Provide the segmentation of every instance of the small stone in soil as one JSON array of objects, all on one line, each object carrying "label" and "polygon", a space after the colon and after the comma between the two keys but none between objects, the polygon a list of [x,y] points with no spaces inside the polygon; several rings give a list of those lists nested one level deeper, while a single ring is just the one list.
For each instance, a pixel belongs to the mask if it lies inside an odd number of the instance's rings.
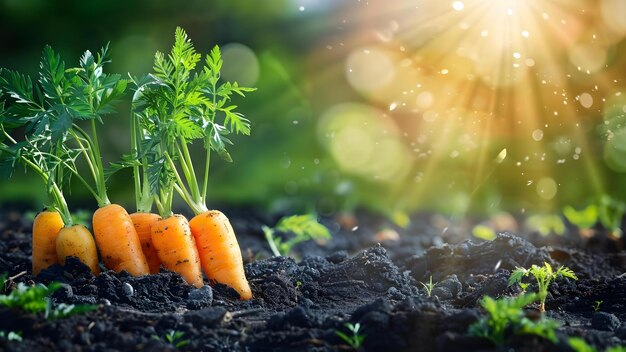
[{"label": "small stone in soil", "polygon": [[609,313],[603,312],[597,312],[592,315],[591,324],[593,328],[598,330],[609,331],[613,331],[620,326],[620,320],[614,315]]},{"label": "small stone in soil", "polygon": [[213,291],[211,286],[205,285],[203,287],[191,290],[188,295],[189,301],[187,305],[189,309],[199,309],[203,308],[212,304],[213,300]]},{"label": "small stone in soil", "polygon": [[453,299],[457,298],[462,291],[462,285],[455,274],[452,274],[442,281],[436,284],[431,293],[436,296],[441,300]]},{"label": "small stone in soil", "polygon": [[98,300],[98,303],[103,305],[106,306],[110,306],[111,304],[111,303],[108,299],[104,298],[102,298]]},{"label": "small stone in soil", "polygon": [[125,296],[129,298],[133,296],[134,292],[134,290],[132,286],[128,283],[124,282],[126,283],[123,283],[122,288]]}]

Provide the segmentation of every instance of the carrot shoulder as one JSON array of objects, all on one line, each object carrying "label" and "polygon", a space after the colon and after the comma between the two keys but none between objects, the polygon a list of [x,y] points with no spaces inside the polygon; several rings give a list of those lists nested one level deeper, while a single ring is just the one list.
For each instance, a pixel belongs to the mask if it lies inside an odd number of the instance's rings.
[{"label": "carrot shoulder", "polygon": [[39,274],[44,269],[53,264],[58,263],[58,259],[56,249],[56,240],[59,232],[64,226],[63,220],[58,212],[54,211],[41,211],[36,217],[33,224],[32,241],[32,271],[35,276]]},{"label": "carrot shoulder", "polygon": [[180,274],[188,283],[197,287],[201,287],[204,285],[198,256],[198,252],[186,218],[181,215],[174,215],[168,218],[160,220],[153,224],[151,232],[152,242],[157,252],[159,259],[164,267],[169,270]]},{"label": "carrot shoulder", "polygon": [[252,293],[245,275],[241,252],[233,229],[227,217],[221,212],[214,210],[210,210],[195,216],[190,222],[191,231],[195,238],[200,256],[202,267],[206,275],[211,281],[221,283],[229,286],[237,291],[242,299],[247,300],[252,298]]},{"label": "carrot shoulder", "polygon": [[134,276],[146,275],[149,274],[149,268],[141,247],[140,241],[132,221],[130,217],[124,208],[116,204],[111,204],[100,208],[93,214],[93,226],[96,242],[105,266],[110,269],[119,272],[124,270]]},{"label": "carrot shoulder", "polygon": [[82,225],[74,225],[72,226],[65,227],[60,230],[56,240],[56,251],[59,258],[59,262],[63,265],[65,265],[66,258],[72,256],[77,258],[89,267],[94,275],[99,274],[98,257],[96,246],[92,235],[88,229]]},{"label": "carrot shoulder", "polygon": [[142,212],[131,213],[130,216],[132,220],[141,244],[142,250],[148,264],[149,268],[151,274],[158,273],[160,269],[160,264],[161,264],[156,251],[152,243],[151,234],[151,226],[161,218],[158,214]]}]

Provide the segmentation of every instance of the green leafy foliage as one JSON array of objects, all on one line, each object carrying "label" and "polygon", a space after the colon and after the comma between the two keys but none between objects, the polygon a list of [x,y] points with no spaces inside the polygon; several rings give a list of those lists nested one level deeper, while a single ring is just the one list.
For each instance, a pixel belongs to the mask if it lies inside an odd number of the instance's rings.
[{"label": "green leafy foliage", "polygon": [[[0,97],[2,101],[2,125],[0,141],[0,166],[3,175],[10,176],[14,167],[20,163],[35,171],[45,181],[50,196],[51,208],[58,211],[67,225],[71,224],[71,217],[61,190],[69,184],[71,176],[76,176],[100,200],[104,201],[106,197],[99,151],[93,142],[97,140],[93,123],[93,135],[91,139],[77,124],[80,120],[101,120],[103,116],[114,111],[113,107],[115,103],[124,93],[127,83],[120,76],[104,73],[103,66],[108,62],[108,46],[104,47],[95,57],[87,50],[82,56],[77,67],[66,68],[65,62],[47,45],[42,52],[37,80],[31,78],[18,72],[4,69],[0,71]],[[78,155],[84,155],[89,161],[90,170],[96,180],[98,195],[85,181],[76,168],[75,162]],[[24,127],[15,133],[15,128]]]},{"label": "green leafy foliage", "polygon": [[[317,240],[330,239],[331,235],[328,229],[323,225],[318,222],[316,216],[309,214],[305,215],[294,215],[281,218],[274,228],[270,228],[266,226],[262,227],[266,238],[274,255],[279,256],[285,256],[289,254],[294,246],[299,243],[310,240]],[[275,233],[278,231],[295,235],[286,241]]]},{"label": "green leafy foliage", "polygon": [[[61,287],[60,283],[53,282],[47,286],[40,284],[33,286],[28,286],[20,282],[15,289],[7,295],[0,295],[0,305],[5,307],[19,309],[31,313],[38,313],[43,312],[46,319],[52,320],[59,319],[97,309],[96,305],[71,305],[63,304],[53,305],[50,295]],[[4,286],[6,281],[5,277],[0,277],[0,290],[4,289]]]},{"label": "green leafy foliage", "polygon": [[[205,210],[210,158],[211,151],[216,152],[220,157],[229,162],[233,161],[226,147],[233,144],[228,134],[250,135],[250,122],[237,110],[237,106],[230,102],[233,95],[243,96],[256,89],[239,86],[237,82],[222,82],[220,73],[223,63],[219,47],[215,46],[205,58],[203,66],[199,67],[202,61],[202,55],[198,53],[183,28],[176,28],[174,44],[169,54],[157,52],[154,59],[153,73],[140,78],[130,78],[134,85],[133,106],[133,119],[137,120],[136,132],[133,137],[138,141],[134,145],[137,159],[141,159],[141,166],[132,165],[137,179],[140,166],[145,172],[144,177],[150,186],[148,190],[159,197],[157,205],[162,213],[170,213],[171,201],[171,194],[175,189],[197,214]],[[201,139],[206,152],[203,182],[199,184],[187,145]],[[128,163],[120,163],[117,167],[128,166]],[[181,172],[176,167],[177,162]]]},{"label": "green leafy foliage", "polygon": [[549,263],[545,262],[543,266],[532,265],[530,269],[518,267],[512,272],[508,282],[509,286],[516,284],[521,282],[523,278],[531,275],[535,278],[538,290],[537,296],[540,302],[540,311],[545,312],[545,300],[547,296],[549,285],[558,278],[561,277],[569,278],[575,280],[579,280],[572,270],[561,265],[555,272]]},{"label": "green leafy foliage", "polygon": [[552,233],[559,235],[563,235],[566,229],[562,219],[559,215],[551,214],[536,214],[528,217],[526,221],[526,225],[531,229],[536,231],[543,236],[547,236]]},{"label": "green leafy foliage", "polygon": [[[568,343],[571,348],[576,352],[597,352],[598,350],[594,347],[588,344],[584,339],[577,337],[573,337],[568,339]],[[606,348],[605,352],[626,352],[626,346],[612,346],[607,348]]]},{"label": "green leafy foliage", "polygon": [[45,312],[46,319],[51,320],[63,319],[64,318],[75,315],[83,314],[90,311],[97,310],[99,306],[95,305],[78,305],[61,303],[54,306],[52,305],[51,300],[48,300],[49,303]]},{"label": "green leafy foliage", "polygon": [[472,231],[472,235],[477,238],[489,241],[495,239],[496,235],[495,231],[491,228],[487,226],[483,225],[478,225],[474,227]]},{"label": "green leafy foliage", "polygon": [[618,237],[622,235],[621,222],[626,212],[626,204],[625,202],[614,199],[607,195],[600,196],[599,205],[599,218],[601,223],[605,229],[612,231],[614,235],[618,236]]},{"label": "green leafy foliage", "polygon": [[567,220],[571,223],[576,226],[580,229],[588,229],[594,226],[599,219],[599,215],[598,206],[594,204],[591,204],[584,208],[585,209],[577,210],[570,206],[565,206],[563,209],[563,213]]},{"label": "green leafy foliage", "polygon": [[[172,145],[179,135],[190,140],[203,138],[207,147],[215,151],[226,160],[230,161],[230,157],[226,150],[226,145],[233,143],[226,136],[230,133],[250,135],[250,123],[242,114],[236,111],[237,106],[229,103],[233,94],[244,96],[246,92],[254,91],[254,88],[240,87],[237,82],[220,82],[220,71],[223,64],[219,47],[215,46],[205,58],[205,64],[199,72],[194,72],[202,57],[196,50],[184,30],[179,27],[176,31],[174,44],[170,53],[166,55],[160,52],[156,52],[153,69],[155,74],[134,80],[136,91],[133,101],[135,112],[143,114],[146,129],[151,130],[149,126],[156,127],[167,145]],[[221,115],[221,122],[217,121]]]},{"label": "green leafy foliage", "polygon": [[488,296],[483,297],[481,305],[488,315],[473,324],[469,328],[469,335],[487,338],[499,345],[504,344],[508,339],[514,335],[527,334],[537,335],[545,338],[553,342],[557,341],[555,330],[560,325],[555,320],[543,317],[536,321],[528,318],[523,309],[527,305],[537,300],[537,294],[524,294],[517,297],[507,297],[496,300]]},{"label": "green leafy foliage", "polygon": [[[0,295],[0,305],[10,308],[15,308],[32,313],[42,312],[46,310],[48,304],[47,297],[53,292],[59,289],[60,285],[55,283],[51,284],[47,287],[43,285],[28,286],[23,283],[18,283],[16,288],[7,295]],[[5,279],[4,277],[0,279],[2,283],[0,286],[4,287]]]},{"label": "green leafy foliage", "polygon": [[0,330],[0,339],[4,339],[10,341],[18,341],[18,342],[23,340],[21,333],[12,331],[5,332],[7,331]]},{"label": "green leafy foliage", "polygon": [[162,339],[157,335],[153,335],[152,338],[158,340],[163,340],[177,348],[181,348],[189,344],[190,341],[188,339],[184,339],[184,332],[176,330],[170,330],[169,332],[164,335],[163,339]]},{"label": "green leafy foliage", "polygon": [[348,333],[345,333],[339,330],[340,329],[335,330],[335,334],[341,338],[345,342],[355,350],[358,350],[364,342],[367,335],[363,334],[360,334],[361,325],[358,323],[354,324],[350,323],[344,323],[343,325],[348,331]]}]

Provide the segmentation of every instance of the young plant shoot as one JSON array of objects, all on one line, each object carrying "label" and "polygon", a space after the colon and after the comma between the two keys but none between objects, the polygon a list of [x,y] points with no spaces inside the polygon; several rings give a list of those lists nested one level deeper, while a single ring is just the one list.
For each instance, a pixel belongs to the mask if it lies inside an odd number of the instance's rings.
[{"label": "young plant shoot", "polygon": [[498,345],[504,344],[512,335],[529,334],[540,335],[556,344],[557,340],[555,331],[559,326],[558,322],[550,318],[542,317],[538,320],[533,320],[527,317],[523,309],[527,305],[537,300],[537,294],[524,294],[517,297],[506,297],[497,300],[485,295],[481,301],[481,305],[488,315],[473,324],[469,328],[469,335],[483,337],[489,339]]},{"label": "young plant shoot", "polygon": [[[173,47],[168,57],[159,51],[155,54],[154,73],[138,82],[137,112],[141,118],[144,130],[151,131],[151,138],[158,155],[152,166],[156,173],[166,176],[150,184],[160,183],[157,205],[163,217],[169,216],[172,195],[169,189],[174,189],[190,207],[196,215],[189,223],[204,272],[211,281],[228,285],[235,289],[243,299],[251,299],[251,292],[244,274],[242,257],[234,232],[227,218],[220,211],[208,210],[206,205],[211,152],[215,151],[227,161],[232,161],[226,149],[226,144],[232,144],[225,136],[230,133],[249,135],[250,123],[236,110],[237,106],[229,104],[232,94],[243,95],[253,88],[239,87],[237,83],[220,82],[220,71],[223,63],[217,46],[206,56],[204,67],[198,72],[193,72],[201,59],[184,30],[177,28]],[[205,152],[202,182],[199,182],[188,145],[195,140],[203,140]],[[153,226],[152,237],[155,246],[161,254],[155,237],[160,237]]]},{"label": "young plant shoot", "polygon": [[540,312],[545,312],[545,301],[547,296],[549,285],[559,277],[566,277],[575,280],[579,280],[572,270],[566,267],[562,266],[555,271],[554,271],[550,264],[546,262],[542,267],[534,265],[529,269],[518,267],[513,271],[508,281],[509,286],[513,285],[517,283],[521,283],[523,277],[527,277],[531,274],[536,280],[537,286],[538,288],[537,297],[540,302]]},{"label": "young plant shoot", "polygon": [[[308,215],[296,215],[281,218],[273,229],[266,226],[262,227],[266,239],[272,251],[275,256],[285,256],[289,255],[296,244],[309,240],[316,240],[331,239],[330,231],[323,225],[319,223],[314,215],[306,214]],[[276,231],[287,233],[291,233],[295,236],[285,241],[277,235]]]},{"label": "young plant shoot", "polygon": [[[78,111],[68,106],[68,102],[76,102],[81,92],[75,91],[76,76],[74,70],[65,70],[65,65],[50,47],[45,47],[41,58],[39,78],[35,83],[27,76],[14,71],[4,70],[0,72],[0,91],[4,101],[8,102],[7,109],[0,108],[0,171],[9,176],[16,164],[20,163],[38,174],[46,186],[50,204],[46,205],[46,210],[38,214],[33,225],[32,256],[32,274],[37,275],[40,271],[55,263],[63,264],[68,256],[75,256],[88,266],[95,275],[99,272],[97,251],[93,237],[86,227],[78,224],[74,225],[63,192],[64,187],[68,185],[70,176],[74,175],[80,178],[74,163],[79,151],[65,145],[72,125],[69,115]],[[22,140],[18,141],[16,132],[13,137],[9,132],[18,128],[23,129]]]}]

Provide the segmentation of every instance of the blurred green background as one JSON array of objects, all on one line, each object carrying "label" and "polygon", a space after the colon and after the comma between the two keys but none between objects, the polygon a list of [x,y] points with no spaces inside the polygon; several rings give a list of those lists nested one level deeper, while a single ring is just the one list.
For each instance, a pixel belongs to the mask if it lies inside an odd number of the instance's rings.
[{"label": "blurred green background", "polygon": [[[259,89],[236,103],[253,124],[252,136],[234,138],[232,165],[213,159],[209,204],[255,205],[271,211],[313,211],[326,215],[363,206],[387,213],[426,209],[449,213],[552,212],[566,204],[579,207],[605,193],[618,200],[626,199],[626,96],[624,92],[626,73],[626,23],[614,13],[626,13],[621,1],[526,1],[510,0],[426,1],[288,0],[92,1],[0,0],[0,66],[35,75],[42,47],[48,43],[71,65],[87,49],[95,51],[110,41],[112,56],[109,72],[138,75],[150,72],[155,51],[169,51],[176,25],[183,27],[202,54],[218,43],[225,59],[223,77]],[[129,105],[125,102],[106,120],[100,135],[107,163],[129,151],[128,122]],[[10,180],[0,181],[0,206],[26,202],[39,209],[44,193],[37,179],[18,173]],[[116,174],[109,184],[112,201],[132,206],[131,172]],[[76,184],[70,199],[78,204],[90,204],[86,193]]]}]

